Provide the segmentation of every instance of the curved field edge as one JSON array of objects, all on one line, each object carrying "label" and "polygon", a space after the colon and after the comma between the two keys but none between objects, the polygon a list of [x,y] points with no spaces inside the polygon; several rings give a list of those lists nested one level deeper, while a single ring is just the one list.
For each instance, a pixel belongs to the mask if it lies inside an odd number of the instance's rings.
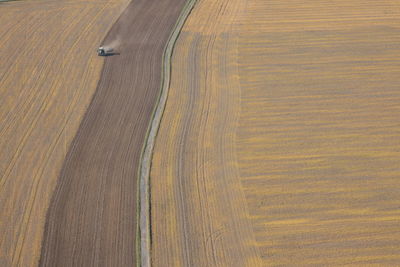
[{"label": "curved field edge", "polygon": [[151,242],[151,227],[150,214],[151,210],[150,201],[150,195],[151,193],[149,188],[151,161],[153,153],[154,144],[164,112],[167,100],[170,83],[171,65],[171,59],[173,52],[174,46],[177,40],[185,22],[196,4],[197,0],[188,0],[183,9],[179,17],[167,43],[164,52],[162,66],[162,70],[161,87],[156,106],[155,106],[142,152],[142,156],[140,160],[139,177],[138,181],[139,185],[138,213],[139,211],[138,237],[137,254],[139,255],[137,264],[138,266],[147,267],[151,266],[151,250],[150,246]]},{"label": "curved field edge", "polygon": [[[0,127],[2,133],[0,137],[0,181],[0,219],[0,246],[0,266],[37,266],[40,256],[42,240],[48,205],[66,154],[95,91],[102,71],[103,61],[93,50],[93,44],[99,44],[107,31],[119,16],[128,1],[95,1],[91,4],[68,0],[66,1],[40,1],[40,5],[32,1],[12,1],[0,3],[0,51],[1,64],[0,79]],[[33,49],[36,53],[28,53]]]},{"label": "curved field edge", "polygon": [[[122,20],[115,25],[110,36],[110,41],[120,35],[124,56],[111,57],[107,58],[97,90],[75,142],[70,148],[70,153],[60,176],[58,186],[48,219],[51,223],[46,235],[47,261],[52,262],[51,266],[66,265],[96,266],[100,264],[127,266],[136,265],[137,261],[136,253],[138,221],[137,213],[138,173],[142,152],[155,105],[159,98],[164,50],[181,12],[187,0],[168,0],[164,1],[132,1]],[[153,49],[148,49],[151,43]],[[135,42],[140,39],[144,42]]]}]

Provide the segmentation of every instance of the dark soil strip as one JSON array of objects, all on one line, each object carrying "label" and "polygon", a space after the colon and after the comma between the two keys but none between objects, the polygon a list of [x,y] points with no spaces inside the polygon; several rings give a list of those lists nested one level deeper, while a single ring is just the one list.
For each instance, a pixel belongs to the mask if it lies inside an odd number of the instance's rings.
[{"label": "dark soil strip", "polygon": [[136,266],[137,197],[138,169],[140,156],[151,117],[160,89],[163,51],[186,0],[133,0],[121,17],[113,27],[106,39],[106,44],[116,40],[121,43],[118,54],[106,58],[102,75],[96,92],[69,151],[57,184],[48,213],[41,255],[40,266]]}]

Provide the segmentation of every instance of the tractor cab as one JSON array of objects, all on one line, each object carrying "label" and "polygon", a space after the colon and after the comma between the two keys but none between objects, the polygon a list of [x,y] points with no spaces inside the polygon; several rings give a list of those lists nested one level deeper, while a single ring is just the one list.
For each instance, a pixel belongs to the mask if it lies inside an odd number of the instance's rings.
[{"label": "tractor cab", "polygon": [[105,56],[106,55],[106,51],[103,47],[99,47],[97,51],[99,57],[100,56]]}]

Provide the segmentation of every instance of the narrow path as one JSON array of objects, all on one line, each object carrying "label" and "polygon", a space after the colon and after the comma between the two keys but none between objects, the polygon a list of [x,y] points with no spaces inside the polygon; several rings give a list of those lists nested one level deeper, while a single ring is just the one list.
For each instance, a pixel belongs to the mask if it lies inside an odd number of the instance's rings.
[{"label": "narrow path", "polygon": [[132,2],[112,29],[107,38],[105,43],[119,40],[121,54],[107,58],[97,90],[78,132],[71,146],[65,162],[49,209],[45,231],[40,266],[133,266],[136,262],[136,246],[137,214],[136,210],[138,165],[145,137],[160,88],[162,57],[165,45],[184,5],[185,0],[164,0],[152,1],[138,0]]}]

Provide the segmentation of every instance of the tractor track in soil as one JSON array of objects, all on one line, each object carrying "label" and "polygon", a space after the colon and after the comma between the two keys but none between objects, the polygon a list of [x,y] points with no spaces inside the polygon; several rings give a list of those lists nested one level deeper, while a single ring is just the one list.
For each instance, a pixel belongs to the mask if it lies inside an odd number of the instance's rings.
[{"label": "tractor track in soil", "polygon": [[162,59],[165,46],[186,1],[182,0],[150,1],[139,0],[131,2],[120,18],[113,27],[106,38],[105,43],[119,38],[122,44],[118,55],[106,58],[102,74],[95,94],[66,157],[52,200],[48,214],[43,242],[40,266],[127,266],[136,264],[137,199],[138,169],[143,145],[155,105],[158,99],[161,81]]}]

